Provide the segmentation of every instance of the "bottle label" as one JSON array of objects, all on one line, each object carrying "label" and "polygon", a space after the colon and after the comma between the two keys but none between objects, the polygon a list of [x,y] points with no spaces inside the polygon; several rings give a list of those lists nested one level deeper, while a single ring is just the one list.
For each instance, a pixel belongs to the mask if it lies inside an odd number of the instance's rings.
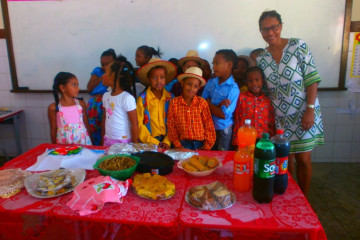
[{"label": "bottle label", "polygon": [[247,161],[247,163],[235,163],[235,174],[237,174],[242,175],[249,174],[249,169],[250,165]]},{"label": "bottle label", "polygon": [[287,157],[277,158],[276,159],[276,171],[275,169],[276,174],[281,175],[285,174],[287,173],[288,165],[288,155]]},{"label": "bottle label", "polygon": [[255,158],[254,165],[254,173],[256,177],[261,178],[271,178],[275,176],[275,159],[267,160],[261,160],[257,158]]}]

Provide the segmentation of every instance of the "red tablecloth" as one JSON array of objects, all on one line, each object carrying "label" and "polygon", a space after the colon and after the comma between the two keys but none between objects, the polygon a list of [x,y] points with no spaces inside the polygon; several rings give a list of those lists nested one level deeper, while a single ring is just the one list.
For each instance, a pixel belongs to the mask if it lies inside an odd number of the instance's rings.
[{"label": "red tablecloth", "polygon": [[[224,239],[228,238],[255,239],[326,239],[325,233],[317,217],[293,179],[289,176],[289,186],[287,192],[283,195],[275,196],[271,204],[259,204],[251,197],[251,192],[243,193],[235,192],[237,199],[236,204],[230,208],[213,212],[201,211],[190,206],[184,201],[185,190],[192,186],[204,184],[217,180],[224,183],[232,190],[233,152],[199,151],[200,155],[215,156],[223,162],[223,167],[217,170],[210,176],[203,178],[196,178],[188,175],[175,166],[173,173],[167,176],[176,186],[176,194],[170,200],[154,201],[141,198],[129,192],[122,204],[112,203],[107,203],[101,211],[87,216],[81,216],[66,206],[66,202],[70,200],[71,194],[49,199],[40,199],[32,197],[24,190],[9,199],[0,199],[0,239],[145,239],[197,239]],[[25,169],[36,162],[36,157],[41,154],[48,148],[58,147],[58,145],[48,144],[42,144],[22,155],[5,164],[2,169],[17,168]],[[87,171],[87,179],[98,176],[99,172],[95,171]]]}]

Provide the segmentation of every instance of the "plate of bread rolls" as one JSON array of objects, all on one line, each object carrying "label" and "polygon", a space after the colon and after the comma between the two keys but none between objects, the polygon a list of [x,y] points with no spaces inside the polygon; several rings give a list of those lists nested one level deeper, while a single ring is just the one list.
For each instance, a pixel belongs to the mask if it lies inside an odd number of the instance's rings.
[{"label": "plate of bread rolls", "polygon": [[177,164],[178,167],[183,170],[190,175],[200,177],[207,176],[213,173],[216,169],[221,167],[222,165],[221,161],[214,157],[211,157],[194,155],[192,157],[182,160],[180,160]]}]

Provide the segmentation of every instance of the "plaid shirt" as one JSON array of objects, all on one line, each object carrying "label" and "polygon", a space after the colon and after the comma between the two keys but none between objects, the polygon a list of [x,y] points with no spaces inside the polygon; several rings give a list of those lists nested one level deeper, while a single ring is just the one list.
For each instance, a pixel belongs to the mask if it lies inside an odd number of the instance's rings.
[{"label": "plaid shirt", "polygon": [[275,120],[274,109],[271,103],[270,98],[263,93],[258,97],[254,96],[253,94],[248,91],[240,94],[237,104],[234,116],[233,140],[232,143],[233,145],[237,145],[237,132],[240,127],[245,124],[245,119],[251,119],[251,125],[254,126],[257,132],[257,137],[260,138],[262,137],[262,133],[269,133],[271,137],[275,132]]},{"label": "plaid shirt", "polygon": [[207,102],[202,98],[195,95],[189,107],[183,98],[184,97],[180,96],[175,98],[171,101],[169,109],[167,122],[168,130],[168,137],[175,147],[181,147],[180,140],[195,140],[204,141],[204,148],[210,150],[214,144],[216,139],[216,135],[214,126],[211,115]]}]

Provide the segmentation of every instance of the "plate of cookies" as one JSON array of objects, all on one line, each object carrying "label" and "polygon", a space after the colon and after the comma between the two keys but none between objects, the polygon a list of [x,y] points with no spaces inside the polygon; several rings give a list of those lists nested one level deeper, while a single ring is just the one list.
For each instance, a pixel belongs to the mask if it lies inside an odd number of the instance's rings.
[{"label": "plate of cookies", "polygon": [[214,157],[212,157],[193,155],[193,156],[187,159],[181,160],[177,163],[177,166],[181,169],[182,169],[187,173],[193,176],[201,177],[211,175],[218,167],[219,169],[222,165],[221,161]]},{"label": "plate of cookies", "polygon": [[185,196],[185,199],[188,204],[196,208],[201,210],[212,211],[224,209],[228,208],[232,206],[236,203],[236,197],[234,193],[228,190],[228,188],[222,183],[218,181],[215,181],[209,184],[191,187],[187,192]]}]

